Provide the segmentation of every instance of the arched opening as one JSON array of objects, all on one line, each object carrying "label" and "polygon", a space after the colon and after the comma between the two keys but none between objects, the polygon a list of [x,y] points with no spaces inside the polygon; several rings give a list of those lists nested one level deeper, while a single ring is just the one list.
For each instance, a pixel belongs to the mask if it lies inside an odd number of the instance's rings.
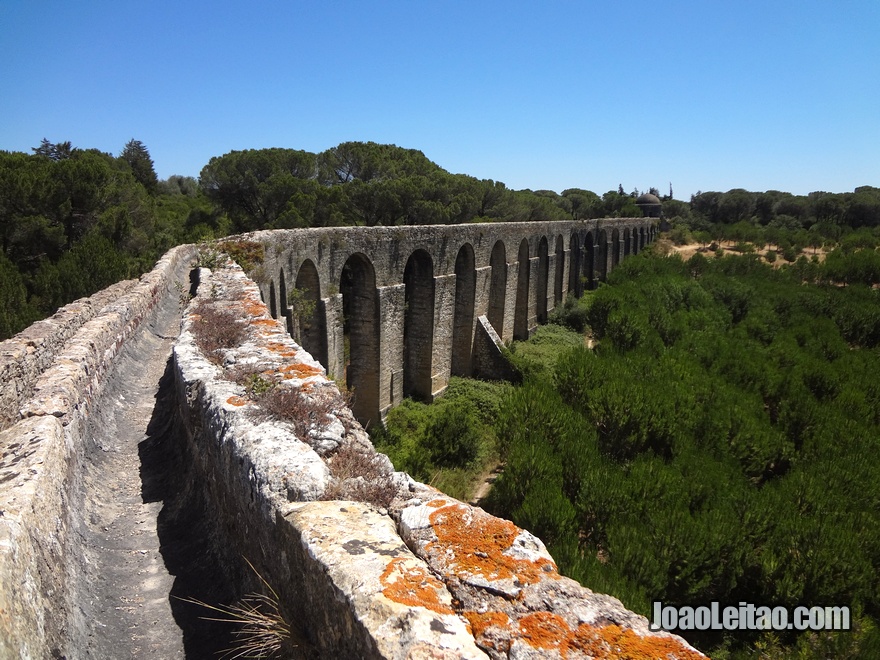
[{"label": "arched opening", "polygon": [[488,320],[499,336],[503,336],[503,327],[505,311],[507,280],[507,271],[506,252],[504,243],[498,240],[493,247],[490,258],[491,275],[489,305],[488,310]]},{"label": "arched opening", "polygon": [[611,250],[612,260],[611,264],[612,270],[619,264],[620,258],[620,237],[618,229],[614,228],[611,235]]},{"label": "arched opening", "polygon": [[274,280],[270,280],[269,285],[269,303],[270,313],[273,319],[278,319],[278,314],[277,301],[276,290]]},{"label": "arched opening", "polygon": [[319,276],[314,263],[306,258],[299,268],[293,289],[287,294],[282,277],[282,301],[289,309],[289,330],[296,341],[326,368],[327,364],[327,338],[325,318],[321,308]]},{"label": "arched opening", "polygon": [[555,250],[556,258],[554,285],[554,306],[558,306],[563,301],[563,294],[565,255],[564,250],[564,238],[560,235],[557,237]]},{"label": "arched opening", "polygon": [[546,237],[542,237],[539,242],[538,251],[538,267],[536,287],[537,302],[536,309],[537,319],[538,323],[546,323],[547,319],[548,297],[549,265],[549,247]]},{"label": "arched opening", "polygon": [[288,332],[292,337],[290,322],[290,316],[288,307],[286,282],[283,268],[279,268],[279,290],[280,312],[281,316],[285,319],[285,324],[287,328]]},{"label": "arched opening", "polygon": [[594,289],[596,285],[595,274],[595,262],[596,254],[595,238],[592,232],[588,232],[586,236],[585,243],[584,274],[584,278],[587,288]]},{"label": "arched opening", "polygon": [[365,427],[378,422],[380,417],[379,400],[379,338],[375,270],[368,258],[361,253],[351,255],[343,267],[340,279],[340,291],[343,297],[343,306],[345,354],[345,384],[353,393],[352,411],[360,423]]},{"label": "arched opening", "polygon": [[523,239],[520,245],[518,253],[518,274],[516,299],[514,321],[514,331],[513,336],[515,340],[524,340],[528,339],[528,325],[529,315],[528,311],[529,295],[529,272],[530,268],[529,259],[529,245],[527,239]]},{"label": "arched opening", "polygon": [[580,276],[580,270],[582,265],[580,241],[577,233],[572,233],[570,240],[569,288],[569,292],[579,297],[582,295],[583,291]]},{"label": "arched opening", "polygon": [[623,236],[623,256],[624,258],[630,255],[632,250],[631,241],[631,235],[630,230],[628,227],[624,229]]},{"label": "arched opening", "polygon": [[601,229],[598,233],[597,247],[595,251],[597,277],[599,281],[605,281],[607,277],[608,267],[608,237],[605,230]]},{"label": "arched opening", "polygon": [[404,338],[404,372],[403,395],[418,400],[431,401],[431,384],[434,319],[434,289],[433,266],[430,255],[425,251],[420,249],[412,253],[407,262],[404,272],[405,297]]},{"label": "arched opening", "polygon": [[456,283],[452,349],[451,371],[452,375],[461,376],[470,376],[472,371],[472,350],[474,331],[474,311],[476,284],[475,258],[473,249],[470,244],[465,244],[460,249],[457,256],[455,266]]}]

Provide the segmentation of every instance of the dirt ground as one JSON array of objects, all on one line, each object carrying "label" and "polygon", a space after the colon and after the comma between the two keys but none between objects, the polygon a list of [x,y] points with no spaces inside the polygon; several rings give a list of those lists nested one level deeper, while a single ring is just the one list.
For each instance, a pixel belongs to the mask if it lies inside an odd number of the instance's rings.
[{"label": "dirt ground", "polygon": [[[670,244],[673,252],[679,254],[683,260],[687,260],[698,252],[709,258],[715,257],[715,251],[696,243],[689,243],[691,244],[679,245]],[[777,254],[776,260],[772,263],[768,262],[764,256],[768,250],[773,248],[766,246],[761,250],[755,252],[761,256],[761,260],[771,265],[775,268],[780,268],[783,264],[790,263],[783,259],[781,253]],[[816,250],[809,248],[802,253],[810,260],[814,254],[819,258],[820,262],[825,260],[826,252],[823,248]],[[725,254],[742,254],[733,248],[737,245],[733,242],[724,241],[718,244]]]}]

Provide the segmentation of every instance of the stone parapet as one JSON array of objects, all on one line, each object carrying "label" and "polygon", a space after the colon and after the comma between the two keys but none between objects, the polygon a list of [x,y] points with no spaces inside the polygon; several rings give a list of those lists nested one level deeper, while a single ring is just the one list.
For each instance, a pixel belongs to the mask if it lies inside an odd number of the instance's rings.
[{"label": "stone parapet", "polygon": [[[376,452],[318,363],[289,338],[281,322],[272,319],[256,288],[236,266],[206,273],[175,350],[178,393],[196,466],[193,476],[207,491],[231,559],[244,555],[279,596],[282,612],[300,625],[307,642],[325,657],[402,658],[612,658],[629,651],[632,657],[703,658],[677,636],[648,631],[648,620],[625,609],[617,599],[595,593],[560,575],[542,542],[526,531],[393,471],[386,457]],[[198,306],[202,300],[226,310],[237,310],[248,335],[240,345],[215,351],[211,362],[197,349]],[[259,374],[274,389],[295,391],[325,413],[295,421],[266,417],[266,394],[255,391],[241,373]],[[361,456],[362,473],[340,467],[353,451]]]},{"label": "stone parapet", "polygon": [[104,308],[126,293],[136,284],[137,280],[127,280],[113,285],[87,298],[82,298],[63,307],[50,317],[35,323],[13,337],[0,343],[0,429],[7,427],[20,418],[19,411],[32,393],[37,378],[52,365],[55,357],[82,326],[96,315],[100,315]]}]

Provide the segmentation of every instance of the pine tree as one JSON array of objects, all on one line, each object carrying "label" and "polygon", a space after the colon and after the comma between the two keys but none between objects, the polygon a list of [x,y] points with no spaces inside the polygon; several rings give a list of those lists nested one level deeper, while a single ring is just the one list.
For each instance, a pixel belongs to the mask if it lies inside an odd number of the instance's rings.
[{"label": "pine tree", "polygon": [[154,168],[154,164],[146,147],[141,141],[132,139],[126,145],[120,155],[120,159],[128,163],[132,170],[135,180],[142,184],[147,191],[151,194],[155,194],[158,187],[158,179]]}]

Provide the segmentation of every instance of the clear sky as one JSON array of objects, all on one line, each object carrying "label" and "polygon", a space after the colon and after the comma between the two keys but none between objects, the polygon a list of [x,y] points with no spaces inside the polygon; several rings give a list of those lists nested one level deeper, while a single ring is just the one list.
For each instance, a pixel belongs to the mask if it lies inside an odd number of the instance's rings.
[{"label": "clear sky", "polygon": [[448,171],[503,181],[511,188],[613,190],[656,187],[684,200],[697,191],[730,189],[845,192],[861,185],[880,186],[880,0],[616,0],[590,1],[372,0],[255,1],[3,0],[0,4],[0,150],[30,151],[43,137],[118,154],[129,139],[140,139],[151,152],[160,179],[175,174],[197,176],[209,159],[240,148],[286,147],[318,152],[349,140],[389,143],[417,149]]}]

